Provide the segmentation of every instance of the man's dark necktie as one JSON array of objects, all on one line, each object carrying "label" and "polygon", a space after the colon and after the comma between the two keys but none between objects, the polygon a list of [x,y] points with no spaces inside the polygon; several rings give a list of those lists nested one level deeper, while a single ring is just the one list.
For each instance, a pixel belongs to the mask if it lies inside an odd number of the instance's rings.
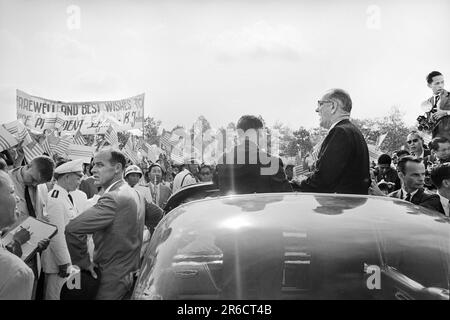
[{"label": "man's dark necktie", "polygon": [[28,211],[29,216],[36,218],[35,210],[34,209],[31,199],[28,186],[25,186],[25,198]]},{"label": "man's dark necktie", "polygon": [[440,99],[440,96],[439,95],[435,97],[435,100],[434,107],[437,108],[438,103]]},{"label": "man's dark necktie", "polygon": [[70,202],[71,200],[72,206],[73,204],[73,199],[71,195],[69,193],[68,195]]},{"label": "man's dark necktie", "polygon": [[409,193],[407,193],[405,200],[409,202],[411,201],[411,194]]}]

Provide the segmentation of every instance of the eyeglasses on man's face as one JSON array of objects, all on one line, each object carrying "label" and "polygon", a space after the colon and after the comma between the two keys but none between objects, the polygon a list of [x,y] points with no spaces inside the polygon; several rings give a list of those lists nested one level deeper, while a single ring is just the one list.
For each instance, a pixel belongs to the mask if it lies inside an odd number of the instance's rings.
[{"label": "eyeglasses on man's face", "polygon": [[406,144],[409,144],[416,143],[420,140],[416,138],[414,139],[405,141],[408,143]]},{"label": "eyeglasses on man's face", "polygon": [[334,101],[330,100],[319,100],[318,99],[317,104],[319,108],[323,106],[324,104],[329,103],[334,103]]}]

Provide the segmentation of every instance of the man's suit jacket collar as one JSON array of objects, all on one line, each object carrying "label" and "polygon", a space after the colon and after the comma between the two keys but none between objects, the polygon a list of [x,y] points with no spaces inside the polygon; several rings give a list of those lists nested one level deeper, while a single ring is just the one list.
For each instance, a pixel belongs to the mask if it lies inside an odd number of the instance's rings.
[{"label": "man's suit jacket collar", "polygon": [[342,119],[332,124],[328,131],[328,133],[334,128],[339,125],[346,123],[349,123],[350,121],[350,119],[349,118],[346,118]]},{"label": "man's suit jacket collar", "polygon": [[323,146],[328,142],[326,142],[329,138],[330,136],[331,138],[330,133],[335,127],[349,123],[350,123],[350,119],[348,118],[346,118],[334,123],[329,129],[324,139],[319,142],[320,144],[320,148],[318,154],[318,158],[320,159],[324,151]]},{"label": "man's suit jacket collar", "polygon": [[119,180],[110,185],[105,191],[104,193],[105,193],[116,190],[125,183],[126,183],[125,180],[121,179],[122,180]]},{"label": "man's suit jacket collar", "polygon": [[[438,103],[438,108],[439,110],[442,106],[446,106],[447,102],[450,97],[450,93],[447,91],[445,90],[444,89],[440,95],[440,99]],[[436,95],[432,95],[428,100],[429,103],[433,106],[434,106],[435,96]],[[448,109],[441,109],[444,110],[450,110]]]},{"label": "man's suit jacket collar", "polygon": [[418,199],[421,199],[424,192],[424,190],[425,189],[421,188],[417,190],[416,190],[414,194],[411,197],[411,201],[412,203],[416,203]]},{"label": "man's suit jacket collar", "polygon": [[[398,190],[400,191],[400,193],[399,198],[401,199],[405,199],[405,197],[406,197],[408,193],[402,188]],[[416,195],[419,191],[421,189],[418,189],[412,192],[411,193],[411,202],[412,200]]]},{"label": "man's suit jacket collar", "polygon": [[[414,201],[421,198],[424,192],[424,188],[420,188],[413,192],[412,193],[412,194],[410,202],[414,203]],[[404,199],[406,196],[406,191],[402,188],[392,193],[392,194],[394,198],[396,198],[404,200]]]}]

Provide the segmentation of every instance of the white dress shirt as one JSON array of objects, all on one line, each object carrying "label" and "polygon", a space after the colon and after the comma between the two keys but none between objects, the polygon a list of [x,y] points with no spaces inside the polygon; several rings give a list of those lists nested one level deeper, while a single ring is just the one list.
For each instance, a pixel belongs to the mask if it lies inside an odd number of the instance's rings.
[{"label": "white dress shirt", "polygon": [[[407,196],[407,191],[406,193],[405,189],[401,188],[402,194],[402,199],[405,200]],[[420,189],[416,189],[416,190],[410,193],[411,194],[410,199],[410,201],[417,192]]]}]

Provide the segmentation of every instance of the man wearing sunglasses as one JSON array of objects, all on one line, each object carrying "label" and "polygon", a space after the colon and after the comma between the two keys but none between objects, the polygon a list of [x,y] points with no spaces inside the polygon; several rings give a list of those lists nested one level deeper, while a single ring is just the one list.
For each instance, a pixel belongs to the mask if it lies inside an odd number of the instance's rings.
[{"label": "man wearing sunglasses", "polygon": [[423,139],[419,134],[417,131],[411,131],[408,135],[406,141],[407,145],[412,156],[422,161],[428,156],[430,155],[430,151],[429,150],[424,148],[424,143]]},{"label": "man wearing sunglasses", "polygon": [[359,194],[368,194],[368,189],[370,185],[369,160],[368,148],[365,140],[359,129],[349,121],[352,107],[352,101],[348,93],[341,89],[332,89],[327,92],[318,103],[316,110],[320,118],[320,126],[329,129],[328,133],[323,142],[319,152],[315,170],[312,175],[299,183],[300,190],[306,192],[336,193]]},{"label": "man wearing sunglasses", "polygon": [[51,239],[48,249],[43,252],[42,257],[42,264],[45,275],[45,290],[44,292],[46,300],[59,300],[60,291],[65,279],[68,275],[68,268],[71,264],[71,260],[64,233],[66,226],[70,220],[76,217],[77,211],[72,197],[70,193],[78,188],[83,173],[82,160],[76,160],[72,161],[59,163],[55,170],[54,176],[57,182],[49,193],[47,205],[47,217],[50,223],[58,227],[58,233]]}]

